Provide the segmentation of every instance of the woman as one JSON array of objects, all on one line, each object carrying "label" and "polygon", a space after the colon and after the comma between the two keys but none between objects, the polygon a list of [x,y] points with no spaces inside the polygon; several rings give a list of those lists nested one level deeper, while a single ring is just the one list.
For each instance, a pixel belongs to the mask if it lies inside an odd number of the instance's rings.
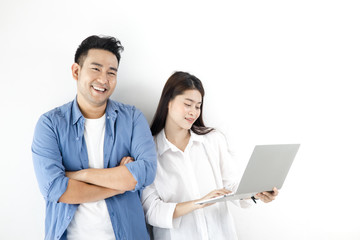
[{"label": "woman", "polygon": [[[204,91],[201,81],[194,76],[184,72],[175,72],[168,80],[165,85],[152,123],[151,130],[156,144],[158,156],[158,163],[157,174],[153,184],[144,189],[142,196],[142,201],[147,221],[152,227],[155,240],[192,239],[237,239],[234,224],[228,209],[227,202],[220,202],[213,204],[205,204],[201,205],[195,204],[196,201],[203,200],[229,193],[235,190],[239,180],[231,165],[231,157],[227,150],[227,145],[224,136],[214,129],[205,127],[202,117]],[[265,202],[271,202],[278,193],[276,189],[272,192],[257,193],[256,197]],[[252,200],[241,200],[240,205],[245,208],[252,204]]]}]

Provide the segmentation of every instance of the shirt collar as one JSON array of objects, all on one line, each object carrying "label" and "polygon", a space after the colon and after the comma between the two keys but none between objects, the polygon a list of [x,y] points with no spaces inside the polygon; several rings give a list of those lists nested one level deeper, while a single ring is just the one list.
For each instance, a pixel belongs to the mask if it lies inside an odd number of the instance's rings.
[{"label": "shirt collar", "polygon": [[118,109],[116,108],[116,104],[110,99],[108,99],[107,104],[106,110],[105,113],[107,117],[110,117],[114,119],[116,118],[118,113]]},{"label": "shirt collar", "polygon": [[75,125],[82,116],[83,118],[83,116],[78,106],[77,102],[77,98],[76,96],[72,103],[72,115],[71,113],[72,121],[73,125]]},{"label": "shirt collar", "polygon": [[[80,118],[84,118],[79,108],[77,101],[77,97],[74,98],[72,105],[72,121],[73,125],[77,123],[78,122]],[[114,102],[110,99],[108,99],[106,108],[105,113],[106,116],[115,119],[117,115],[118,111],[115,107],[115,106]]]},{"label": "shirt collar", "polygon": [[[158,153],[160,156],[164,154],[166,151],[171,150],[174,152],[179,151],[180,151],[177,147],[167,140],[164,129],[162,129],[158,135],[156,137],[157,146],[158,150]],[[204,137],[205,136],[199,135],[190,130],[190,134],[191,134],[189,141],[188,146],[190,146],[195,142],[203,143]]]}]

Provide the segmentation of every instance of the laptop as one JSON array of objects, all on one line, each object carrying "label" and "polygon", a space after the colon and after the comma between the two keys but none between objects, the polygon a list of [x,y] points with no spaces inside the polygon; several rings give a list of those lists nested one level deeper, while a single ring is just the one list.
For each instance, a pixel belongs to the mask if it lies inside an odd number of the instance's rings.
[{"label": "laptop", "polygon": [[259,192],[272,191],[273,187],[280,189],[282,187],[289,170],[301,144],[280,144],[278,145],[256,145],[248,163],[236,192],[205,200],[196,202],[196,204],[214,203],[224,201],[250,198]]}]

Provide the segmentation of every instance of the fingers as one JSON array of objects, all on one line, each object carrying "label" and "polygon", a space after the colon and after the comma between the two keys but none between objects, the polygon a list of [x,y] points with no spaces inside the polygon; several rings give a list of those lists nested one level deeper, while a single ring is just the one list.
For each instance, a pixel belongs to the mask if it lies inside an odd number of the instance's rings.
[{"label": "fingers", "polygon": [[231,193],[232,192],[224,188],[222,189],[213,190],[213,191],[209,193],[214,193],[211,195],[218,196],[219,196]]},{"label": "fingers", "polygon": [[215,191],[219,191],[217,192],[221,193],[221,195],[227,194],[231,193],[231,191],[227,189],[223,188],[224,189],[213,190]]},{"label": "fingers", "polygon": [[125,157],[123,157],[120,163],[120,166],[122,166],[126,164],[134,161],[134,158],[127,156]]},{"label": "fingers", "polygon": [[275,200],[275,199],[279,192],[277,188],[275,188],[274,186],[273,191],[262,192],[257,194],[256,193],[256,197],[260,199],[262,201],[266,203],[268,203],[274,200]]},{"label": "fingers", "polygon": [[[227,194],[231,193],[231,191],[224,188],[222,189],[217,189],[210,192],[202,198],[199,200],[204,200],[213,198],[221,196]],[[202,207],[206,207],[214,204],[216,203],[208,203],[200,205]]]},{"label": "fingers", "polygon": [[264,193],[260,193],[256,194],[256,197],[265,203],[271,202],[273,199],[272,199],[263,192]]},{"label": "fingers", "polygon": [[276,196],[277,196],[279,192],[277,188],[275,186],[273,189],[273,195]]},{"label": "fingers", "polygon": [[226,189],[217,189],[215,190],[214,190],[209,193],[205,196],[204,195],[204,199],[208,199],[216,197],[227,194],[231,193],[232,192]]}]

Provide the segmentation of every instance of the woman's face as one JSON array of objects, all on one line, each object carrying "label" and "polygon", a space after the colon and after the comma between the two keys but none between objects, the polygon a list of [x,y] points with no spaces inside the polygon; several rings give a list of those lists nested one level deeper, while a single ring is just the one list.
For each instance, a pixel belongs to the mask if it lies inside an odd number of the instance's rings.
[{"label": "woman's face", "polygon": [[177,96],[169,102],[167,120],[167,124],[171,124],[171,126],[177,127],[188,130],[190,129],[199,116],[201,111],[200,109],[202,102],[202,98],[201,93],[197,90],[187,90],[182,94]]}]

